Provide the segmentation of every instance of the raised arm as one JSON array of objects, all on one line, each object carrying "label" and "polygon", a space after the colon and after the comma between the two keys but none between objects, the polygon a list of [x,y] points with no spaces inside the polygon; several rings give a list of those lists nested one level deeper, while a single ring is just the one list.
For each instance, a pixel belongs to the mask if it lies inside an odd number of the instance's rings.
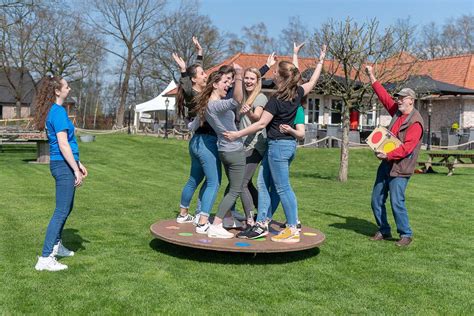
[{"label": "raised arm", "polygon": [[307,83],[303,84],[302,86],[304,90],[304,95],[306,95],[313,89],[317,82],[321,73],[323,66],[324,60],[326,53],[326,49],[328,48],[324,44],[320,52],[319,61],[310,79]]},{"label": "raised arm", "polygon": [[373,67],[369,65],[366,65],[366,72],[369,77],[372,84],[376,82],[377,80],[375,76],[374,75],[373,71]]},{"label": "raised arm", "polygon": [[306,44],[304,42],[296,46],[296,43],[294,43],[293,58],[293,64],[297,67],[295,68],[299,68],[298,57],[299,50]]},{"label": "raised arm", "polygon": [[259,71],[262,77],[266,74],[271,67],[276,63],[275,54],[274,52],[268,56],[266,64],[259,69]]},{"label": "raised arm", "polygon": [[184,93],[188,96],[192,96],[192,90],[193,90],[191,78],[189,76],[186,69],[186,64],[184,60],[179,56],[175,53],[173,53],[172,56],[179,68],[181,73],[181,78],[180,76],[179,82],[184,91]]},{"label": "raised arm", "polygon": [[234,63],[233,66],[235,70],[235,80],[234,86],[233,97],[239,104],[242,103],[243,97],[243,77],[242,79],[243,74],[243,70],[241,66],[237,64]]},{"label": "raised arm", "polygon": [[397,102],[395,101],[381,84],[376,78],[374,75],[372,66],[366,65],[366,72],[370,79],[372,84],[372,86],[380,102],[382,103],[392,117],[397,112],[398,108]]},{"label": "raised arm", "polygon": [[203,63],[203,50],[197,38],[194,35],[192,39],[195,46],[197,53],[196,63],[201,65],[202,67]]}]

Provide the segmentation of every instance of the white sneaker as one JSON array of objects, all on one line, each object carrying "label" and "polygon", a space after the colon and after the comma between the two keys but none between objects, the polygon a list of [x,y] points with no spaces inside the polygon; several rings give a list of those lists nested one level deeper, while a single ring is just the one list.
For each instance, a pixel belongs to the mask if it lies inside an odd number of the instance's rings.
[{"label": "white sneaker", "polygon": [[236,210],[232,210],[234,211],[231,211],[232,216],[237,220],[240,221],[244,221],[246,220],[246,216],[242,214]]},{"label": "white sneaker", "polygon": [[218,238],[229,239],[234,237],[234,235],[223,228],[222,223],[218,225],[210,225],[209,230],[208,228],[207,234],[209,238]]},{"label": "white sneaker", "polygon": [[202,214],[196,214],[194,218],[193,225],[196,226],[198,225],[201,215]]},{"label": "white sneaker", "polygon": [[192,223],[194,219],[194,217],[192,215],[188,214],[184,215],[178,215],[176,221],[181,224],[186,223]]},{"label": "white sneaker", "polygon": [[209,222],[206,223],[201,225],[197,224],[195,229],[196,233],[201,234],[207,234],[208,232],[208,230],[210,226]]},{"label": "white sneaker", "polygon": [[71,257],[75,255],[74,251],[72,251],[63,246],[62,242],[60,241],[59,240],[58,244],[54,245],[53,248],[52,256],[67,257]]},{"label": "white sneaker", "polygon": [[59,271],[64,270],[68,268],[68,266],[58,262],[56,258],[54,256],[50,255],[49,257],[38,257],[38,261],[34,268],[38,271],[48,270],[46,271]]},{"label": "white sneaker", "polygon": [[242,228],[244,227],[242,223],[232,217],[225,217],[223,220],[223,227],[227,229],[236,228]]}]

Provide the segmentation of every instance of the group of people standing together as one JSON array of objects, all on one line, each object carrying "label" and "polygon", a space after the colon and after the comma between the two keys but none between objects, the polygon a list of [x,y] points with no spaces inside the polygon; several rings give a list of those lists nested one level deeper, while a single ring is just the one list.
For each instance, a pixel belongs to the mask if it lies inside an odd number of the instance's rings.
[{"label": "group of people standing together", "polygon": [[[286,223],[280,233],[270,238],[273,242],[295,243],[300,241],[297,199],[289,182],[289,168],[296,155],[297,139],[304,139],[304,98],[314,88],[322,71],[326,50],[325,45],[321,50],[319,60],[309,81],[303,83],[298,66],[297,54],[303,44],[294,46],[293,62],[279,61],[274,72],[275,93],[268,99],[262,92],[262,77],[276,62],[274,54],[269,56],[265,65],[258,69],[252,67],[244,70],[238,65],[223,66],[207,76],[202,65],[202,49],[197,39],[192,38],[198,54],[196,63],[188,66],[178,55],[172,54],[182,73],[177,98],[178,114],[190,120],[189,128],[195,133],[189,143],[191,162],[190,177],[182,191],[179,214],[175,220],[179,223],[194,223],[196,232],[212,238],[233,238],[234,234],[225,228],[242,228],[236,237],[254,239],[267,235],[274,212],[281,202],[286,218]],[[74,256],[74,252],[66,248],[62,242],[62,234],[65,223],[73,208],[76,187],[80,186],[88,171],[80,161],[74,126],[68,116],[63,104],[71,89],[65,79],[58,76],[48,76],[41,80],[35,99],[35,124],[40,131],[45,129],[49,142],[51,163],[50,170],[56,184],[56,207],[47,228],[42,254],[35,265],[36,270],[58,271],[68,269],[67,265],[58,262],[56,258]],[[367,66],[367,71],[375,92],[381,102],[393,117],[389,128],[402,142],[401,146],[388,154],[376,153],[381,160],[372,194],[372,209],[379,229],[371,239],[377,241],[391,238],[391,230],[387,220],[385,203],[389,194],[397,229],[401,239],[395,243],[399,246],[408,246],[413,239],[405,203],[405,191],[409,180],[414,171],[423,129],[423,119],[414,107],[415,93],[409,88],[402,89],[392,98],[374,76],[372,67]],[[212,223],[209,219],[221,182],[221,164],[229,181]],[[194,194],[201,182],[195,216],[190,215],[189,208]],[[245,216],[235,211],[235,204],[239,195],[242,201]],[[253,184],[252,178],[260,163],[258,174],[258,191]],[[258,210],[256,220],[254,216],[254,209]]]},{"label": "group of people standing together", "polygon": [[[326,51],[325,46],[321,51],[318,64],[309,81],[304,84],[298,67],[297,54],[302,45],[295,45],[293,62],[279,61],[274,74],[275,92],[269,99],[262,93],[262,77],[276,62],[274,54],[269,55],[266,64],[259,69],[253,68],[242,69],[239,65],[223,66],[207,76],[202,67],[202,49],[197,39],[193,38],[194,44],[197,50],[197,63],[189,66],[177,55],[173,56],[181,71],[181,76],[177,100],[178,114],[192,121],[189,125],[194,134],[189,144],[189,151],[191,158],[191,169],[190,176],[182,192],[180,210],[177,220],[178,224],[194,222],[196,233],[205,234],[212,238],[233,238],[234,234],[225,228],[243,228],[235,237],[253,239],[267,235],[269,230],[268,226],[277,207],[281,203],[287,219],[286,227],[277,235],[272,237],[271,241],[292,243],[299,242],[297,199],[290,184],[289,169],[296,153],[297,139],[304,138],[304,120],[303,99],[315,86],[322,69]],[[208,220],[221,183],[221,163],[229,182],[212,223]],[[204,179],[198,198],[196,216],[190,215],[189,208],[193,194]],[[240,195],[245,216],[235,211],[235,202]],[[258,174],[258,191],[253,184],[252,178],[261,162]],[[254,217],[254,209],[258,209],[256,221]]]},{"label": "group of people standing together", "polygon": [[[299,70],[297,54],[302,45],[294,45],[293,63],[286,61],[278,62],[274,75],[275,92],[269,99],[261,92],[263,76],[276,62],[273,54],[268,57],[267,64],[258,69],[252,67],[244,70],[238,65],[224,66],[207,76],[202,67],[202,49],[197,39],[193,38],[198,57],[196,63],[188,67],[182,59],[174,53],[173,57],[181,70],[181,76],[177,99],[178,113],[192,121],[189,128],[195,133],[190,142],[191,170],[190,177],[182,192],[178,223],[195,223],[196,232],[212,238],[239,238],[254,239],[267,235],[274,212],[281,202],[286,218],[285,228],[270,239],[275,242],[295,243],[300,241],[297,200],[289,180],[289,168],[296,154],[297,139],[304,138],[304,111],[302,107],[305,97],[314,87],[320,76],[326,52],[325,45],[321,50],[318,62],[309,81],[304,84]],[[381,161],[372,193],[372,209],[379,229],[371,239],[375,241],[391,238],[390,227],[387,220],[385,204],[389,193],[393,213],[401,239],[396,242],[396,246],[408,246],[413,239],[405,203],[405,191],[410,177],[413,173],[421,144],[423,121],[420,114],[414,107],[415,94],[412,89],[406,88],[397,93],[394,100],[376,79],[371,66],[365,68],[378,98],[393,118],[389,128],[402,142],[401,146],[389,154],[375,153]],[[221,162],[229,182],[212,223],[209,222],[209,217],[218,192],[221,176]],[[189,208],[193,194],[204,179],[199,192],[196,215],[190,215]],[[245,217],[235,211],[235,202],[240,195]],[[257,181],[258,191],[253,184],[252,178],[260,162]],[[236,236],[226,229],[243,228]],[[256,208],[257,212],[256,222],[253,213]]]}]

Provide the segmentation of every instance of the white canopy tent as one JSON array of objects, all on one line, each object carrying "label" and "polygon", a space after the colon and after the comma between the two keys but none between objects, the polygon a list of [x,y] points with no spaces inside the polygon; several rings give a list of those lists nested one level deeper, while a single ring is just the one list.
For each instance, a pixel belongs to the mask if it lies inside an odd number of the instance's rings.
[{"label": "white canopy tent", "polygon": [[172,90],[176,88],[176,83],[172,80],[164,90],[156,97],[150,100],[135,106],[135,110],[134,125],[135,129],[137,128],[139,119],[142,115],[142,113],[152,111],[166,110],[166,100],[168,99],[169,103],[168,110],[173,112],[175,109],[175,97],[164,97],[165,94]]}]

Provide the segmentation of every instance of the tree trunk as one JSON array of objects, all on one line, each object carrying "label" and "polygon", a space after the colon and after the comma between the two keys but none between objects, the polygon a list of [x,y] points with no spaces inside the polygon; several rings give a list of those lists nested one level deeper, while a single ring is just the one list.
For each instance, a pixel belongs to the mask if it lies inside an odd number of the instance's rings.
[{"label": "tree trunk", "polygon": [[117,113],[116,124],[117,128],[122,128],[123,126],[125,110],[125,106],[127,98],[129,86],[129,82],[131,74],[131,70],[133,61],[133,58],[131,49],[129,49],[129,52],[126,66],[124,79],[122,84],[120,100],[119,107]]},{"label": "tree trunk", "polygon": [[88,99],[90,92],[88,89],[85,99],[83,109],[83,115],[82,128],[84,129],[85,127],[86,115]]},{"label": "tree trunk", "polygon": [[99,97],[97,97],[95,110],[94,114],[93,129],[97,128],[96,127],[96,121],[98,109],[99,103]]},{"label": "tree trunk", "polygon": [[338,179],[341,182],[347,182],[348,178],[349,154],[349,138],[350,118],[350,114],[349,116],[351,105],[346,103],[344,104],[343,117],[343,123],[342,140],[340,158],[340,165]]},{"label": "tree trunk", "polygon": [[[21,118],[21,100],[17,99],[16,102],[16,118],[19,119]],[[17,125],[19,125],[19,122],[21,121],[17,121]]]}]

